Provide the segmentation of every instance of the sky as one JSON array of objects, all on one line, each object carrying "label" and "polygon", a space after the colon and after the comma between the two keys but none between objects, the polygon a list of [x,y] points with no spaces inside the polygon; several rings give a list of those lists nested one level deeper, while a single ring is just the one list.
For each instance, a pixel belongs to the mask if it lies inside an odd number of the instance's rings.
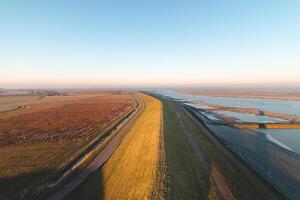
[{"label": "sky", "polygon": [[201,0],[195,1],[183,0],[179,1],[173,0],[130,1],[126,0],[95,1],[61,0],[30,1],[0,0],[0,88],[53,88],[76,87],[154,87],[224,86],[228,85],[247,86],[255,85],[300,86],[300,0]]}]

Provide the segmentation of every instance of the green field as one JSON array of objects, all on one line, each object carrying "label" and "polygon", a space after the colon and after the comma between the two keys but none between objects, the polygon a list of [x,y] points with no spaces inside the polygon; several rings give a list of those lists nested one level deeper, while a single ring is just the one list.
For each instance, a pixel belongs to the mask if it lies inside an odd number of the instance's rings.
[{"label": "green field", "polygon": [[218,195],[214,184],[210,181],[209,176],[205,171],[202,166],[200,162],[198,162],[197,157],[185,133],[185,129],[182,123],[176,114],[175,107],[172,103],[163,100],[164,112],[164,142],[166,163],[167,167],[166,172],[167,181],[166,182],[166,188],[167,188],[165,196],[168,199],[218,199]]}]

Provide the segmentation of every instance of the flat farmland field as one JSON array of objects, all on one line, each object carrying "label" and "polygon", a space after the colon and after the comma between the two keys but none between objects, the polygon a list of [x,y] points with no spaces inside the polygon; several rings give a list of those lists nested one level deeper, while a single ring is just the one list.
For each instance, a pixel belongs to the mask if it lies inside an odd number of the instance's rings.
[{"label": "flat farmland field", "polygon": [[60,105],[67,104],[76,100],[80,100],[89,98],[94,97],[98,97],[105,96],[111,94],[110,92],[77,92],[71,94],[65,95],[49,96],[29,94],[23,95],[14,95],[0,96],[0,118],[4,118],[21,114],[39,111]]},{"label": "flat farmland field", "polygon": [[[102,131],[108,125],[122,116],[133,108],[134,102],[132,95],[128,93],[116,93],[105,92],[101,93],[92,93],[81,95],[68,96],[64,97],[44,97],[43,103],[37,102],[36,97],[15,96],[6,98],[14,98],[15,102],[11,101],[11,105],[16,104],[20,104],[26,98],[26,105],[31,107],[25,109],[2,115],[0,119],[0,200],[11,197],[29,186],[54,173],[61,164],[65,162],[72,155],[83,147],[93,138]],[[19,103],[17,98],[20,98]]]}]

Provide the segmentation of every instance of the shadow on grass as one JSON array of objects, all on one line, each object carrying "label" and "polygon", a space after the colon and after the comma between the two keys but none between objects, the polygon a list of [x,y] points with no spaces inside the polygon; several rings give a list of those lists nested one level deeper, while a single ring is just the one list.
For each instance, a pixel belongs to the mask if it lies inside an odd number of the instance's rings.
[{"label": "shadow on grass", "polygon": [[78,187],[77,187],[67,195],[64,199],[67,200],[99,200],[104,199],[104,189],[103,178],[102,167],[97,170],[89,174],[89,175],[86,179],[82,181]]},{"label": "shadow on grass", "polygon": [[18,175],[10,177],[1,177],[0,180],[0,198],[1,200],[8,199],[36,199],[35,194],[27,194],[29,195],[23,198],[22,198],[18,195],[20,195],[26,190],[32,187],[37,185],[41,180],[50,174],[54,173],[53,172],[52,170],[40,170],[42,171],[38,171],[27,173],[25,173]]},{"label": "shadow on grass", "polygon": [[[60,199],[85,200],[104,199],[103,180],[102,172],[101,168],[96,171],[91,173],[87,171],[83,172],[84,171],[80,172],[57,186],[53,188],[49,188],[45,189],[41,186],[45,183],[44,179],[55,171],[49,170],[39,171],[28,173],[26,173],[11,177],[0,177],[0,200],[8,200],[12,199],[33,200],[47,199],[49,198],[57,200]],[[84,179],[83,177],[83,173],[87,173],[89,174],[88,178]],[[73,189],[69,194],[69,190],[73,187],[74,191]]]}]

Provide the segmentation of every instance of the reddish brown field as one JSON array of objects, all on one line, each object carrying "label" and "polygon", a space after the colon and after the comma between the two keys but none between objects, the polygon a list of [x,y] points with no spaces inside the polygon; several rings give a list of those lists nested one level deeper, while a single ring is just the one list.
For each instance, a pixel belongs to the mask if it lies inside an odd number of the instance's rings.
[{"label": "reddish brown field", "polygon": [[117,117],[121,114],[130,109],[133,102],[128,94],[124,95],[117,94],[113,95],[109,94],[107,96],[95,97],[77,101],[40,111],[0,119],[0,147],[6,145],[30,143],[35,143],[45,141],[56,141],[63,138],[68,138],[72,139],[77,138],[82,138],[89,135],[92,130],[100,129],[110,121]]},{"label": "reddish brown field", "polygon": [[66,164],[68,160],[90,141],[96,135],[103,134],[102,128],[115,121],[132,108],[134,101],[132,95],[128,93],[94,92],[96,93],[77,93],[70,96],[48,96],[40,99],[36,96],[14,96],[0,97],[0,104],[3,108],[16,105],[28,105],[28,108],[5,112],[0,115],[0,199],[8,199],[19,193],[25,189],[40,182],[55,173],[59,167]]},{"label": "reddish brown field", "polygon": [[108,92],[79,92],[73,93],[67,96],[46,96],[32,95],[28,95],[0,96],[0,119],[12,116],[21,115],[21,114],[30,113],[55,107],[62,105],[68,104],[73,102],[76,100],[80,100],[87,99],[93,97],[99,97],[108,96],[112,93]]}]

